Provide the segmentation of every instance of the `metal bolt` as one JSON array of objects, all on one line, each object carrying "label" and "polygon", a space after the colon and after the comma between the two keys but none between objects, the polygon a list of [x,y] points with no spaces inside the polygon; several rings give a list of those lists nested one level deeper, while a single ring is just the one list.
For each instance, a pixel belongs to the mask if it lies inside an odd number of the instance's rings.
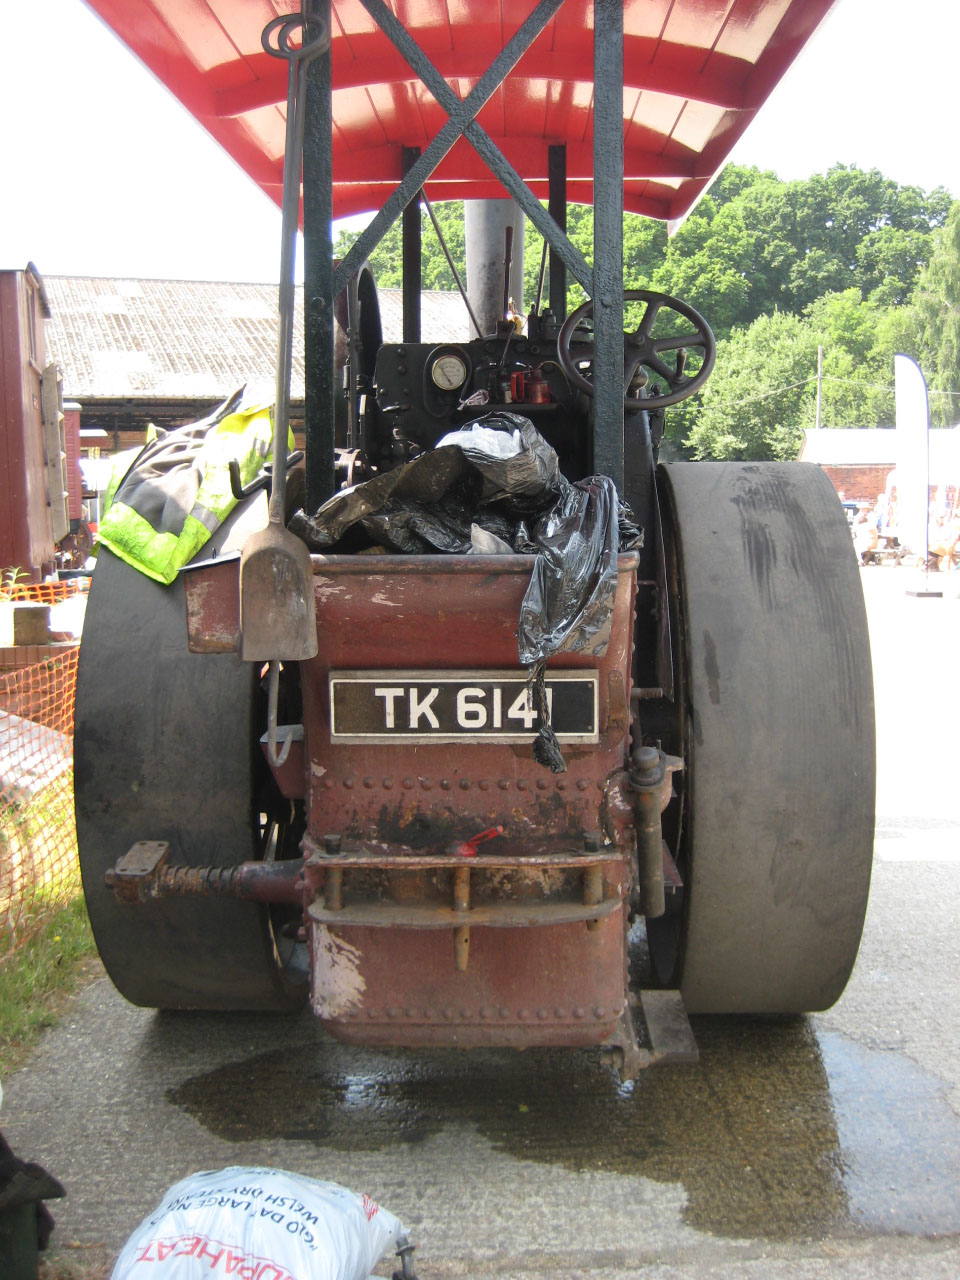
[{"label": "metal bolt", "polygon": [[340,853],[342,845],[342,835],[339,833],[328,833],[323,838],[324,849],[328,854],[335,855]]},{"label": "metal bolt", "polygon": [[383,779],[382,784],[383,789],[390,790],[394,787],[394,781],[392,777],[388,776]]},{"label": "metal bolt", "polygon": [[326,872],[324,887],[324,897],[326,908],[331,911],[338,911],[342,909],[342,869],[338,867],[329,867]]},{"label": "metal bolt", "polygon": [[596,852],[601,849],[603,842],[603,837],[601,832],[597,831],[588,831],[584,833],[584,850],[588,852]]},{"label": "metal bolt", "polygon": [[633,764],[635,769],[642,773],[650,773],[655,772],[659,769],[660,755],[658,750],[650,746],[642,746],[633,753]]},{"label": "metal bolt", "polygon": [[409,790],[413,788],[415,784],[415,780],[411,777],[407,777],[402,780],[402,785],[404,789]]}]

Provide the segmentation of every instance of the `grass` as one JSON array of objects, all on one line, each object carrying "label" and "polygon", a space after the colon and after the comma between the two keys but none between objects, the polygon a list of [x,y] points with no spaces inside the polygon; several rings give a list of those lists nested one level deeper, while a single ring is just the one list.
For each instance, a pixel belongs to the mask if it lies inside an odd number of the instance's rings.
[{"label": "grass", "polygon": [[55,908],[33,936],[14,950],[0,956],[0,1080],[24,1063],[44,1028],[55,1024],[68,998],[101,970],[82,895],[78,896],[59,908]]},{"label": "grass", "polygon": [[[56,1231],[50,1246],[53,1257],[41,1255],[37,1280],[107,1280],[111,1268],[102,1245],[82,1246],[74,1244],[58,1245]],[[51,1207],[56,1218],[56,1206],[54,1202]]]},{"label": "grass", "polygon": [[[47,919],[26,942],[0,956],[0,1079],[24,1065],[43,1029],[56,1023],[70,996],[102,971],[81,893],[60,907],[52,909]],[[41,1254],[37,1280],[107,1280],[112,1266],[103,1244],[86,1245],[63,1240],[55,1229],[48,1254]],[[51,1212],[57,1217],[56,1201],[50,1203]]]}]

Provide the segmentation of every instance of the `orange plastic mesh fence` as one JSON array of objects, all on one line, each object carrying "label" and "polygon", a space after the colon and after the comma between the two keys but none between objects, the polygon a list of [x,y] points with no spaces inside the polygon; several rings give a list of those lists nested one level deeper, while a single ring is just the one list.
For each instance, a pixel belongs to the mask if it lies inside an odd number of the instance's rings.
[{"label": "orange plastic mesh fence", "polygon": [[72,647],[40,663],[0,676],[0,959],[30,936],[49,911],[77,892],[80,883],[73,801],[73,740],[75,691],[78,649]]},{"label": "orange plastic mesh fence", "polygon": [[10,600],[25,601],[33,601],[46,604],[55,604],[73,595],[88,592],[90,577],[79,576],[65,581],[36,583],[28,582],[17,582],[4,588],[4,593]]}]

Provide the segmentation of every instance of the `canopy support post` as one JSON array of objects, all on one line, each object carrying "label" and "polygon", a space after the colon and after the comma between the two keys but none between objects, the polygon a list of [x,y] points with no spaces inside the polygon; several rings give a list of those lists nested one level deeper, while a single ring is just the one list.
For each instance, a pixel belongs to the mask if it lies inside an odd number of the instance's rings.
[{"label": "canopy support post", "polygon": [[[561,232],[566,233],[567,203],[566,168],[566,144],[550,145],[548,152],[548,212]],[[566,301],[567,279],[565,262],[551,244],[549,262],[549,301],[551,310],[559,322],[566,317]]]},{"label": "canopy support post", "polygon": [[612,478],[622,496],[624,480],[623,222],[623,0],[594,0],[594,354],[594,472]]},{"label": "canopy support post", "polygon": [[[332,236],[332,86],[331,53],[329,48],[313,60],[307,71],[304,142],[303,147],[303,209],[305,386],[306,510],[312,513],[335,492],[334,447],[334,399],[335,395]],[[330,0],[306,0],[305,11],[308,21],[312,17],[320,18],[330,30]]]},{"label": "canopy support post", "polygon": [[[402,214],[402,300],[403,316],[402,335],[404,343],[419,344],[421,339],[422,238],[421,233],[421,195],[419,190],[405,207]],[[420,149],[404,147],[402,151],[403,176],[409,172],[421,155]]]}]

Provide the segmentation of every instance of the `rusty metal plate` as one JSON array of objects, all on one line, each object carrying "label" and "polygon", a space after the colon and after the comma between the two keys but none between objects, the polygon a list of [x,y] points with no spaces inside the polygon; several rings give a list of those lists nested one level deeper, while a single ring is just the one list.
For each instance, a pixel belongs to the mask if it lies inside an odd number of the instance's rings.
[{"label": "rusty metal plate", "polygon": [[240,641],[239,556],[228,556],[214,560],[209,560],[186,566],[180,575],[184,585],[186,600],[188,647],[192,653],[220,653],[238,651]]},{"label": "rusty metal plate", "polygon": [[534,557],[490,557],[314,556],[319,648],[318,657],[300,665],[307,751],[308,831],[318,843],[329,833],[341,833],[344,839],[371,843],[382,851],[439,851],[486,828],[503,825],[505,838],[525,853],[552,851],[563,838],[582,847],[583,832],[603,829],[602,807],[609,779],[622,769],[629,752],[630,694],[636,555],[621,555],[610,639],[604,656],[569,652],[549,661],[547,679],[564,674],[597,676],[597,742],[562,744],[567,772],[555,775],[535,762],[528,741],[384,742],[348,742],[331,738],[329,677],[337,672],[517,672],[517,624]]},{"label": "rusty metal plate", "polygon": [[649,1044],[650,1065],[690,1065],[699,1062],[699,1053],[680,993],[676,990],[656,990],[651,989],[640,992],[640,1005],[646,1026],[646,1032]]},{"label": "rusty metal plate", "polygon": [[471,931],[469,964],[465,971],[456,970],[452,930],[337,928],[312,920],[310,930],[313,975],[312,998],[314,1010],[334,1037],[350,1043],[402,1046],[446,1045],[527,1047],[536,1045],[583,1046],[600,1044],[614,1032],[626,1003],[624,914],[622,909],[603,919],[592,932],[582,923],[511,930],[480,928]]}]

